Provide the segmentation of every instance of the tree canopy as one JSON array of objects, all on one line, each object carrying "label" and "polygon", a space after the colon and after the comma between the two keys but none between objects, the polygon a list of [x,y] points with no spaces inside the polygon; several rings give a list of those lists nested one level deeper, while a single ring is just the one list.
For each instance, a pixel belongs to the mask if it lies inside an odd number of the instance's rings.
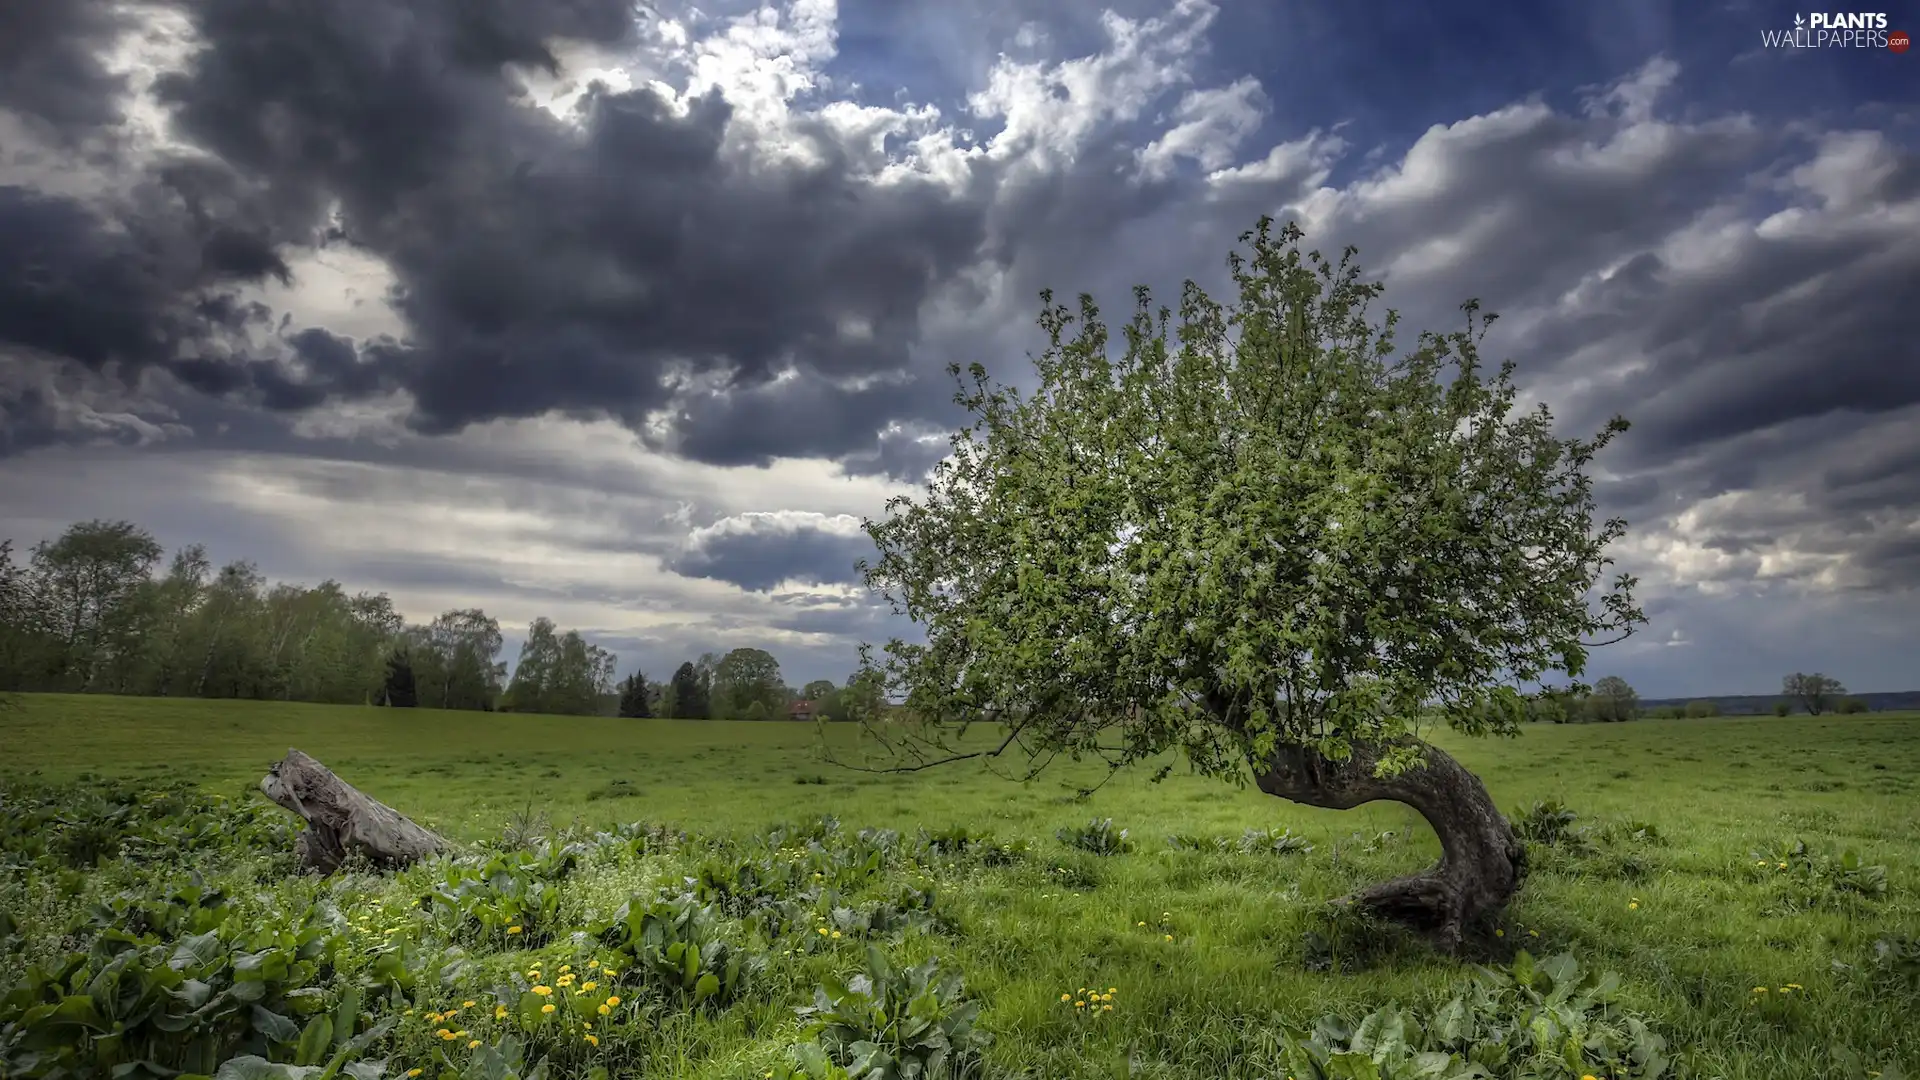
[{"label": "tree canopy", "polygon": [[[1382,286],[1361,281],[1351,248],[1338,266],[1299,249],[1300,230],[1263,221],[1229,260],[1239,303],[1224,307],[1188,281],[1177,328],[1143,288],[1116,344],[1088,295],[1076,315],[1044,292],[1038,390],[1028,396],[972,365],[955,399],[974,416],[919,498],[898,497],[868,529],[880,552],[864,578],[927,631],[925,642],[891,641],[872,668],[928,731],[993,716],[1010,722],[1009,737],[1046,750],[1101,754],[1117,765],[1179,747],[1202,772],[1235,773],[1285,743],[1344,760],[1357,743],[1391,744],[1427,715],[1472,733],[1511,732],[1524,716],[1513,682],[1582,672],[1589,649],[1644,622],[1625,574],[1594,598],[1624,521],[1596,522],[1588,464],[1628,423],[1616,417],[1591,439],[1558,437],[1546,405],[1520,410],[1510,362],[1488,373],[1477,349],[1494,316],[1467,302],[1465,330],[1422,334],[1412,352],[1395,356],[1396,312],[1369,322],[1368,307]],[[1419,751],[1396,744],[1382,771],[1407,768]]]},{"label": "tree canopy", "polygon": [[1620,676],[1606,676],[1595,683],[1590,700],[1590,705],[1594,719],[1604,722],[1620,722],[1634,719],[1639,713],[1639,699],[1635,690]]},{"label": "tree canopy", "polygon": [[1783,678],[1783,695],[1804,707],[1810,715],[1819,715],[1835,707],[1847,691],[1838,679],[1817,673],[1794,673]]},{"label": "tree canopy", "polygon": [[565,714],[591,714],[598,710],[600,697],[612,689],[616,658],[606,650],[587,642],[576,629],[558,633],[554,622],[541,616],[531,623],[503,701],[503,707],[522,712]]},{"label": "tree canopy", "polygon": [[648,718],[652,716],[654,688],[649,685],[643,673],[637,670],[619,683],[617,713],[621,718]]},{"label": "tree canopy", "polygon": [[691,719],[707,719],[709,714],[709,697],[710,685],[707,671],[690,661],[681,664],[670,679],[666,714],[674,718]]},{"label": "tree canopy", "polygon": [[755,648],[736,648],[725,654],[712,668],[710,707],[717,719],[767,719],[783,714],[787,703],[787,693],[776,658],[766,651]]}]

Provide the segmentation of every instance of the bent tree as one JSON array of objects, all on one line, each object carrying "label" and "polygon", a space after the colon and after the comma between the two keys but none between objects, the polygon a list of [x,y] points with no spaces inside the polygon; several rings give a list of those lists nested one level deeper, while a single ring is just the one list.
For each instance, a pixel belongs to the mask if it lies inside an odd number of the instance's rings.
[{"label": "bent tree", "polygon": [[[1338,266],[1299,248],[1300,230],[1263,219],[1229,258],[1238,302],[1222,306],[1187,282],[1177,323],[1141,289],[1122,341],[1113,343],[1090,296],[1076,315],[1044,292],[1037,392],[995,383],[981,365],[951,369],[972,419],[920,496],[891,499],[883,519],[865,523],[879,553],[861,567],[866,583],[924,629],[924,639],[863,650],[861,684],[870,701],[899,707],[862,710],[897,771],[1015,751],[1031,763],[1098,755],[1114,768],[1179,751],[1199,773],[1241,782],[1303,805],[1344,809],[1383,799],[1413,806],[1436,830],[1444,855],[1429,871],[1362,890],[1352,903],[1425,932],[1447,950],[1509,900],[1524,874],[1523,847],[1477,777],[1419,735],[1436,722],[1476,735],[1516,733],[1525,713],[1517,684],[1560,671],[1577,680],[1590,647],[1627,636],[1642,621],[1627,574],[1599,586],[1624,521],[1595,522],[1588,463],[1627,423],[1616,417],[1593,439],[1557,438],[1547,408],[1518,409],[1511,362],[1489,376],[1476,350],[1494,316],[1466,303],[1465,331],[1422,334],[1411,353],[1395,356],[1396,313],[1367,318],[1381,285],[1362,281],[1350,248]],[[993,737],[965,736],[980,721]]]}]

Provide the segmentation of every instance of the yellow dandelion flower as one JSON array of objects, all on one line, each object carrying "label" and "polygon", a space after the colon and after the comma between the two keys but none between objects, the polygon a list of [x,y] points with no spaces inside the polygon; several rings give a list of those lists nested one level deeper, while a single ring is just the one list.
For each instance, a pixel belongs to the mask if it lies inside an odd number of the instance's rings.
[{"label": "yellow dandelion flower", "polygon": [[1778,993],[1786,994],[1791,992],[1791,988],[1784,986],[1779,989]]},{"label": "yellow dandelion flower", "polygon": [[611,1008],[606,1004],[602,1004],[597,1007],[597,1013],[602,1016],[610,1015]]},{"label": "yellow dandelion flower", "polygon": [[556,1007],[551,1003],[547,1003],[541,1007],[541,1012],[544,1014],[550,1014],[554,1012]]},{"label": "yellow dandelion flower", "polygon": [[1062,994],[1060,999],[1063,1003],[1071,1000],[1072,996],[1071,994]]},{"label": "yellow dandelion flower", "polygon": [[569,986],[573,984],[575,980],[573,975],[568,974],[564,974],[555,980],[555,984],[562,987]]},{"label": "yellow dandelion flower", "polygon": [[1103,1004],[1102,1007],[1102,1011],[1112,1011],[1113,1007],[1111,1004]]},{"label": "yellow dandelion flower", "polygon": [[511,925],[506,928],[506,933],[510,935],[517,935],[523,933],[523,927],[519,925]]},{"label": "yellow dandelion flower", "polygon": [[1170,942],[1174,940],[1174,936],[1171,934],[1164,935],[1164,940]]},{"label": "yellow dandelion flower", "polygon": [[403,1015],[408,1016],[414,1015],[415,1009],[409,1008],[404,1011]]},{"label": "yellow dandelion flower", "polygon": [[563,964],[557,969],[560,973],[564,974],[571,971],[571,966],[567,964]]},{"label": "yellow dandelion flower", "polygon": [[1633,901],[1628,904],[1628,910],[1637,910],[1640,906],[1639,901]]},{"label": "yellow dandelion flower", "polygon": [[451,1041],[457,1037],[453,1032],[443,1028],[438,1033],[444,1041]]},{"label": "yellow dandelion flower", "polygon": [[405,1075],[409,1078],[415,1078],[421,1075],[423,1069],[416,1067],[408,1070]]},{"label": "yellow dandelion flower", "polygon": [[1085,1006],[1085,1001],[1077,1000],[1073,1003],[1075,1008],[1081,1008]]},{"label": "yellow dandelion flower", "polygon": [[600,962],[596,960],[593,960],[588,963],[589,970],[597,970],[601,967]]},{"label": "yellow dandelion flower", "polygon": [[602,975],[609,980],[616,978],[619,972],[611,968],[607,968],[602,970]]},{"label": "yellow dandelion flower", "polygon": [[594,981],[588,981],[581,984],[581,992],[588,992],[597,988],[598,983]]},{"label": "yellow dandelion flower", "polygon": [[1755,994],[1762,994],[1768,992],[1768,988],[1764,986],[1755,986],[1751,992]]},{"label": "yellow dandelion flower", "polygon": [[823,936],[829,934],[829,930],[824,927],[819,927],[816,932]]},{"label": "yellow dandelion flower", "polygon": [[1143,920],[1136,923],[1137,927],[1144,927],[1147,923]]},{"label": "yellow dandelion flower", "polygon": [[836,930],[831,933],[830,937],[833,939],[840,939],[842,935],[841,931]]},{"label": "yellow dandelion flower", "polygon": [[532,987],[531,992],[540,996],[548,996],[552,994],[552,988],[545,985],[536,985]]},{"label": "yellow dandelion flower", "polygon": [[1504,938],[1504,929],[1496,929],[1494,933],[1497,938]]},{"label": "yellow dandelion flower", "polygon": [[455,1032],[453,1037],[456,1039],[466,1037],[469,1033],[463,1029]]},{"label": "yellow dandelion flower", "polygon": [[1537,930],[1529,930],[1528,932],[1530,937],[1538,938],[1540,936]]},{"label": "yellow dandelion flower", "polygon": [[618,1006],[622,1000],[619,996],[616,995],[607,997],[606,1004],[609,1006]]},{"label": "yellow dandelion flower", "polygon": [[597,1036],[590,1034],[583,1035],[583,1037],[586,1042],[591,1045],[596,1047],[600,1044]]},{"label": "yellow dandelion flower", "polygon": [[477,1039],[469,1040],[468,1049],[476,1049],[481,1045],[481,1041]]},{"label": "yellow dandelion flower", "polygon": [[1787,869],[1788,865],[1786,862],[1780,862],[1777,868],[1782,870]]},{"label": "yellow dandelion flower", "polygon": [[1107,991],[1109,995],[1117,993],[1117,987],[1109,987]]},{"label": "yellow dandelion flower", "polygon": [[1801,984],[1793,983],[1789,983],[1785,985],[1789,989],[1798,990],[1805,989]]},{"label": "yellow dandelion flower", "polygon": [[509,1012],[504,1005],[496,1005],[493,1016],[496,1020],[505,1018]]}]

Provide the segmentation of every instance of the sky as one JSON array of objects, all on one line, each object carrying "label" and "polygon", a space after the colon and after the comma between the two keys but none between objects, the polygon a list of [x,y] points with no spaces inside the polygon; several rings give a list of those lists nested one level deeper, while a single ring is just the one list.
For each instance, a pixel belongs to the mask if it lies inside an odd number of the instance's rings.
[{"label": "sky", "polygon": [[[1309,245],[1334,254],[1351,243],[1409,329],[1456,330],[1469,297],[1502,316],[1484,346],[1570,434],[1591,434],[1616,412],[1634,424],[1597,462],[1600,511],[1629,521],[1615,567],[1639,576],[1650,625],[1595,655],[1588,675],[1621,674],[1646,697],[1773,692],[1788,671],[1823,670],[1857,692],[1920,687],[1920,359],[1911,318],[1920,307],[1920,55],[1877,47],[1764,48],[1799,12],[1767,3],[1340,4],[1331,0],[871,0],[635,5],[625,0],[64,1],[0,6],[0,533],[25,548],[84,518],[132,519],[171,547],[201,541],[216,559],[251,558],[269,578],[387,592],[413,620],[480,605],[515,635],[538,615],[580,630],[656,678],[698,653],[751,645],[774,652],[790,682],[847,676],[859,645],[909,631],[858,584],[864,520],[918,489],[958,423],[946,364],[980,362],[1001,379],[1030,384],[1040,289],[1091,294],[1122,314],[1140,283],[1171,301],[1183,279],[1218,289],[1235,239],[1264,214],[1301,223]],[[1890,13],[1889,30],[1920,30],[1914,8]]]}]

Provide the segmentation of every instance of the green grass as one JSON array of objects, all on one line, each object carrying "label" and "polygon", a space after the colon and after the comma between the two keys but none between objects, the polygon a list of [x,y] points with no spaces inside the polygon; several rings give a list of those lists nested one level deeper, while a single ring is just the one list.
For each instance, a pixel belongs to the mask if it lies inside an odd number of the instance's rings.
[{"label": "green grass", "polygon": [[[1403,946],[1341,975],[1303,966],[1303,935],[1318,926],[1323,903],[1356,885],[1429,863],[1438,848],[1426,826],[1397,806],[1321,812],[1179,773],[1154,786],[1143,767],[1077,799],[1100,771],[1067,763],[1024,785],[969,762],[905,776],[854,773],[820,761],[811,726],[564,718],[243,702],[36,696],[0,716],[0,775],[57,783],[99,777],[188,780],[229,795],[253,784],[290,745],[312,754],[367,792],[452,836],[476,841],[531,813],[564,823],[669,822],[698,833],[737,835],[833,814],[850,829],[966,826],[1033,840],[1038,858],[1008,867],[935,871],[959,933],[909,941],[909,953],[936,952],[983,1001],[997,1068],[1045,1077],[1109,1076],[1130,1057],[1138,1075],[1199,1078],[1243,1075],[1279,1020],[1303,1025],[1325,1012],[1352,1014],[1393,1001],[1430,1004],[1464,976],[1460,966]],[[1565,950],[1623,977],[1626,1001],[1667,1036],[1687,1076],[1751,1080],[1837,1076],[1832,1048],[1854,1047],[1871,1063],[1920,1066],[1920,995],[1874,984],[1866,974],[1877,937],[1920,934],[1920,715],[1876,714],[1834,718],[1725,718],[1530,728],[1516,740],[1439,739],[1511,810],[1554,799],[1580,813],[1580,824],[1653,823],[1665,842],[1603,846],[1590,856],[1546,853],[1511,911],[1504,940],[1543,954]],[[643,1057],[656,1076],[743,1077],[799,1032],[790,1006],[806,1003],[813,976],[847,968],[858,954],[849,948],[787,961],[777,953],[770,997],[654,1035]],[[1888,869],[1886,897],[1819,902],[1753,857],[1801,839],[1817,854],[1849,850]],[[1282,857],[1169,851],[1168,833],[1233,835],[1282,825],[1314,842],[1312,853]],[[569,880],[568,910],[603,908],[684,868],[644,859]],[[1135,853],[1101,858],[1062,846],[1054,831],[1108,816],[1133,833]],[[1097,1024],[1077,1023],[1059,995],[1093,985],[1120,987],[1115,1012]],[[1754,986],[1805,988],[1791,1009],[1756,1007]],[[372,886],[366,902],[404,910],[406,882]],[[855,731],[831,729],[843,757],[859,757]]]}]

